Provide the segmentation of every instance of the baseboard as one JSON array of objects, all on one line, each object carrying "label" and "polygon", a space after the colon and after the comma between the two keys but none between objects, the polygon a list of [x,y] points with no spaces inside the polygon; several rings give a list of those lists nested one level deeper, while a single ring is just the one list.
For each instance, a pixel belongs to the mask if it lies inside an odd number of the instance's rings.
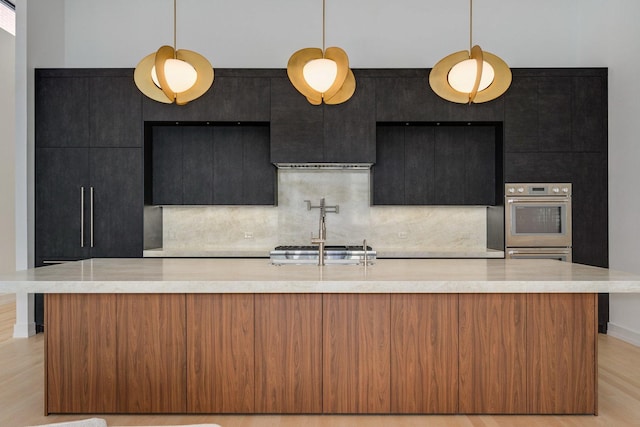
[{"label": "baseboard", "polygon": [[13,338],[28,338],[36,334],[36,326],[34,321],[30,323],[25,323],[17,324],[19,323],[14,324],[14,329]]},{"label": "baseboard", "polygon": [[640,347],[640,333],[623,327],[609,321],[607,334],[636,346]]}]

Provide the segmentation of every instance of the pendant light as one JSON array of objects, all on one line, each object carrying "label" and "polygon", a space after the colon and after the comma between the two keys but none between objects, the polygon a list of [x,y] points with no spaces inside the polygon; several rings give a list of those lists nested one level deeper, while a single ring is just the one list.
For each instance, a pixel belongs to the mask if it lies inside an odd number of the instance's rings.
[{"label": "pendant light", "polygon": [[316,48],[305,48],[297,51],[290,57],[287,67],[287,74],[294,87],[313,105],[319,105],[323,102],[327,104],[339,104],[348,101],[355,91],[356,85],[354,74],[349,67],[349,61],[346,52],[338,47],[330,47],[325,50],[325,0],[322,0],[322,49]]},{"label": "pendant light", "polygon": [[512,79],[511,71],[506,63],[496,55],[484,51],[477,45],[473,45],[472,38],[473,0],[470,0],[470,17],[469,42],[470,50],[453,53],[439,61],[433,68],[429,76],[430,86],[437,95],[449,101],[459,103],[480,103],[490,101],[497,98],[505,92],[510,86]]},{"label": "pendant light", "polygon": [[136,67],[134,74],[134,81],[141,92],[150,98],[160,102],[169,104],[174,102],[178,105],[183,105],[201,96],[208,91],[213,82],[214,76],[213,68],[207,59],[198,53],[188,50],[176,50],[176,0],[173,0],[173,47],[165,45],[159,48],[157,52],[152,53],[141,60]]}]

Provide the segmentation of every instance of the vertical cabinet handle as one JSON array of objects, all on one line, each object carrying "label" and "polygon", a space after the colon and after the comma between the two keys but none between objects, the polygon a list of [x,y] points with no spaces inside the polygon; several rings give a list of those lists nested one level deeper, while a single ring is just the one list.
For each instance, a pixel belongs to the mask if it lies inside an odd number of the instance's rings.
[{"label": "vertical cabinet handle", "polygon": [[90,247],[93,248],[94,246],[94,186],[90,187]]},{"label": "vertical cabinet handle", "polygon": [[81,186],[80,189],[80,240],[80,245],[83,249],[84,245],[84,199],[85,191],[84,186]]}]

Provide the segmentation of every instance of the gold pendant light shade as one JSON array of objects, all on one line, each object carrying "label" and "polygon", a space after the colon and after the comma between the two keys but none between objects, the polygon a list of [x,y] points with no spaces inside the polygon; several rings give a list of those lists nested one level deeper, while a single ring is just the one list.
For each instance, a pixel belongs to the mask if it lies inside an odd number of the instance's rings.
[{"label": "gold pendant light shade", "polygon": [[325,50],[325,0],[322,1],[322,48],[305,48],[297,51],[290,57],[287,67],[287,74],[293,86],[303,95],[307,98],[308,102],[314,105],[319,105],[323,103],[331,105],[346,102],[354,94],[356,86],[355,77],[349,66],[349,60],[345,51],[338,47],[330,47]]},{"label": "gold pendant light shade", "polygon": [[174,102],[178,105],[184,105],[206,93],[212,85],[214,78],[214,72],[211,64],[205,57],[193,51],[175,48],[176,32],[176,0],[174,0],[174,47],[165,45],[159,48],[158,51],[143,58],[135,68],[134,77],[135,84],[143,94],[156,101],[169,104]]},{"label": "gold pendant light shade", "polygon": [[[287,73],[292,85],[314,105],[320,105],[323,101],[327,104],[339,104],[349,100],[355,91],[356,84],[354,75],[350,69],[347,55],[345,51],[338,47],[330,47],[324,52],[319,48],[305,48],[297,51],[290,57],[287,67]],[[335,63],[335,78],[331,79],[334,71],[320,66],[314,70],[309,68],[317,61],[323,59],[328,60]],[[324,87],[315,88],[311,86],[318,80],[323,81]],[[305,68],[309,75],[305,79]],[[315,70],[316,75],[312,75]],[[327,87],[325,91],[320,91]]]},{"label": "gold pendant light shade", "polygon": [[506,63],[499,57],[488,52],[483,52],[479,45],[472,46],[472,19],[473,1],[469,0],[470,5],[469,32],[469,40],[470,50],[457,52],[443,58],[433,67],[429,76],[429,82],[432,89],[437,95],[446,100],[457,103],[483,103],[497,98],[507,91],[512,81],[511,71]]},{"label": "gold pendant light shade", "polygon": [[508,66],[501,58],[488,52],[483,52],[477,44],[470,51],[462,51],[451,54],[439,61],[433,68],[429,76],[429,83],[434,92],[442,98],[455,103],[483,103],[497,98],[505,92],[510,86],[512,79],[511,71]]},{"label": "gold pendant light shade", "polygon": [[[134,74],[134,81],[141,92],[150,98],[160,102],[169,104],[175,102],[179,105],[183,105],[201,96],[208,91],[214,81],[214,71],[208,60],[198,53],[183,49],[175,51],[171,46],[162,46],[158,51],[143,58],[136,67]],[[193,80],[193,74],[191,70],[195,71],[195,82],[185,89],[182,83],[186,80]],[[174,61],[183,62],[179,67],[169,67],[177,65]],[[157,84],[153,78],[154,72],[157,77]]]}]

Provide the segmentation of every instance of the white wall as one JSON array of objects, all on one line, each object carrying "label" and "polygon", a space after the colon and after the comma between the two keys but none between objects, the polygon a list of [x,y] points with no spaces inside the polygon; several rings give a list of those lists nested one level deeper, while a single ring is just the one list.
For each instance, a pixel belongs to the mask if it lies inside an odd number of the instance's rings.
[{"label": "white wall", "polygon": [[[610,258],[612,267],[640,273],[640,228],[637,224],[640,196],[635,184],[640,182],[639,154],[636,123],[640,113],[638,78],[632,72],[640,67],[637,20],[640,15],[640,3],[636,0],[511,0],[479,0],[474,3],[474,41],[488,51],[500,55],[511,67],[576,67],[605,66],[609,68],[610,218]],[[18,13],[28,11],[29,34],[27,75],[32,79],[32,67],[134,67],[141,58],[172,40],[172,0],[114,0],[107,2],[96,0],[27,0],[18,0]],[[447,54],[468,48],[468,0],[430,2],[422,0],[329,0],[327,4],[327,45],[338,45],[347,50],[353,68],[428,67]],[[203,0],[180,0],[178,4],[178,48],[192,49],[206,56],[215,67],[284,68],[291,53],[302,47],[319,46],[321,42],[321,0],[276,0],[269,2],[246,0],[211,2]],[[640,296],[614,297],[612,301],[612,322],[631,340],[640,337]],[[32,122],[18,130],[20,144],[32,144]],[[18,86],[19,99],[29,100],[26,111],[32,111],[32,90]],[[27,46],[18,41],[18,53]]]},{"label": "white wall", "polygon": [[15,188],[15,170],[14,166],[15,146],[15,37],[4,30],[0,28],[0,95],[0,145],[0,272],[15,271],[15,204],[14,200]]}]

